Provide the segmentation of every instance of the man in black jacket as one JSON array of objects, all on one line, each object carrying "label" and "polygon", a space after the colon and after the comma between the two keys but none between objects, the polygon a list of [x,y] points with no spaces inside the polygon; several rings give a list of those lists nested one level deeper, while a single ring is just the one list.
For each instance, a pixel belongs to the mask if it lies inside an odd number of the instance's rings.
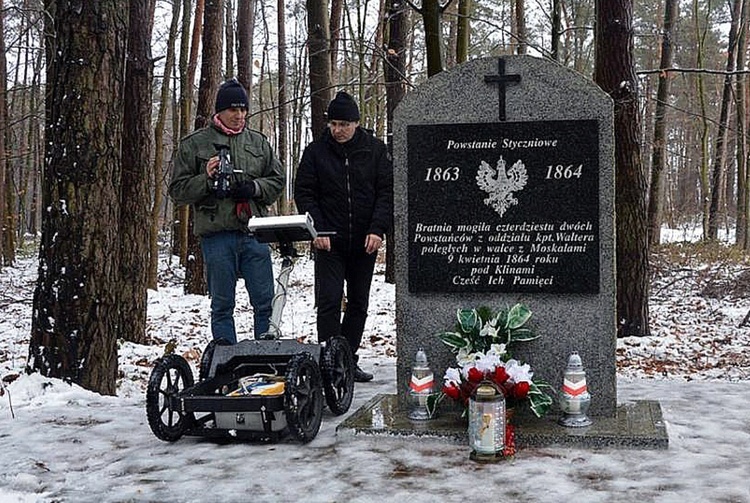
[{"label": "man in black jacket", "polygon": [[[295,202],[299,211],[311,214],[317,231],[329,234],[314,239],[318,341],[323,342],[339,334],[347,340],[357,361],[356,353],[361,341],[367,315],[370,288],[377,253],[391,224],[393,177],[391,159],[385,144],[359,125],[360,115],[356,102],[348,93],[340,91],[328,106],[328,127],[320,139],[308,145],[304,152],[298,169],[295,187]],[[356,382],[366,382],[374,377],[356,365],[354,377]],[[341,308],[345,282],[347,303],[342,320]]]}]

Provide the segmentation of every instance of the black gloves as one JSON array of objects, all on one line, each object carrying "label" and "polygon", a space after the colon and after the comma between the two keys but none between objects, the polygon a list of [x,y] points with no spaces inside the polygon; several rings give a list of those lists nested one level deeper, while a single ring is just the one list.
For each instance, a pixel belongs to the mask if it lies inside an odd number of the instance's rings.
[{"label": "black gloves", "polygon": [[243,182],[236,185],[230,189],[229,195],[233,200],[238,201],[248,201],[255,195],[256,191],[256,186],[254,181],[246,181],[248,182]]}]

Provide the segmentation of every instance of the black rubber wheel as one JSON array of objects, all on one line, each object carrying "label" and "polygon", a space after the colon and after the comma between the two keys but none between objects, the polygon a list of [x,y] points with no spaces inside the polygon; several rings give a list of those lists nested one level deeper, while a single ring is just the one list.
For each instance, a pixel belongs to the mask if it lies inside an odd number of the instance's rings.
[{"label": "black rubber wheel", "polygon": [[200,382],[208,378],[216,345],[226,346],[231,344],[225,339],[221,338],[211,340],[207,345],[201,356],[199,371],[199,382]]},{"label": "black rubber wheel", "polygon": [[354,361],[348,342],[342,337],[337,336],[329,339],[326,343],[322,353],[322,362],[321,369],[325,393],[326,402],[333,415],[341,415],[348,411],[352,403],[354,388]]},{"label": "black rubber wheel", "polygon": [[179,355],[171,354],[158,359],[151,373],[146,394],[146,407],[148,423],[156,437],[162,440],[171,442],[179,439],[187,428],[194,423],[195,419],[193,413],[185,413],[177,408],[177,395],[194,384],[192,372],[186,360]]},{"label": "black rubber wheel", "polygon": [[293,355],[289,361],[285,377],[284,405],[287,423],[290,433],[300,441],[305,443],[314,439],[320,428],[322,418],[323,400],[322,379],[319,366],[309,352],[303,352]]}]

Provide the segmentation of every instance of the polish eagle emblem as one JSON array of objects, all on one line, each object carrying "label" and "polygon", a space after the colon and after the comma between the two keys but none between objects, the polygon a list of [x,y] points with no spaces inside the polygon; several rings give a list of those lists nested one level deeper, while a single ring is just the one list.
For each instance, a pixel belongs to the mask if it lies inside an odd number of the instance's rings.
[{"label": "polish eagle emblem", "polygon": [[526,186],[528,179],[527,171],[524,164],[519,160],[506,170],[506,163],[501,156],[496,165],[496,169],[492,168],[486,161],[481,162],[476,178],[479,188],[487,193],[488,197],[484,199],[484,203],[492,208],[502,217],[510,206],[518,204],[518,200],[514,196],[514,192],[520,191]]}]

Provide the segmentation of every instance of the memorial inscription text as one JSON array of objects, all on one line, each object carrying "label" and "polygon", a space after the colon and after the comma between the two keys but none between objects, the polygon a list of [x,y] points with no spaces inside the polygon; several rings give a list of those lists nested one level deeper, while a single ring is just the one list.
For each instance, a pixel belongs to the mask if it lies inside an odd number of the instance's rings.
[{"label": "memorial inscription text", "polygon": [[409,126],[408,131],[409,182],[409,289],[413,292],[493,292],[597,293],[599,288],[598,137],[596,121],[547,121],[543,122]]}]

